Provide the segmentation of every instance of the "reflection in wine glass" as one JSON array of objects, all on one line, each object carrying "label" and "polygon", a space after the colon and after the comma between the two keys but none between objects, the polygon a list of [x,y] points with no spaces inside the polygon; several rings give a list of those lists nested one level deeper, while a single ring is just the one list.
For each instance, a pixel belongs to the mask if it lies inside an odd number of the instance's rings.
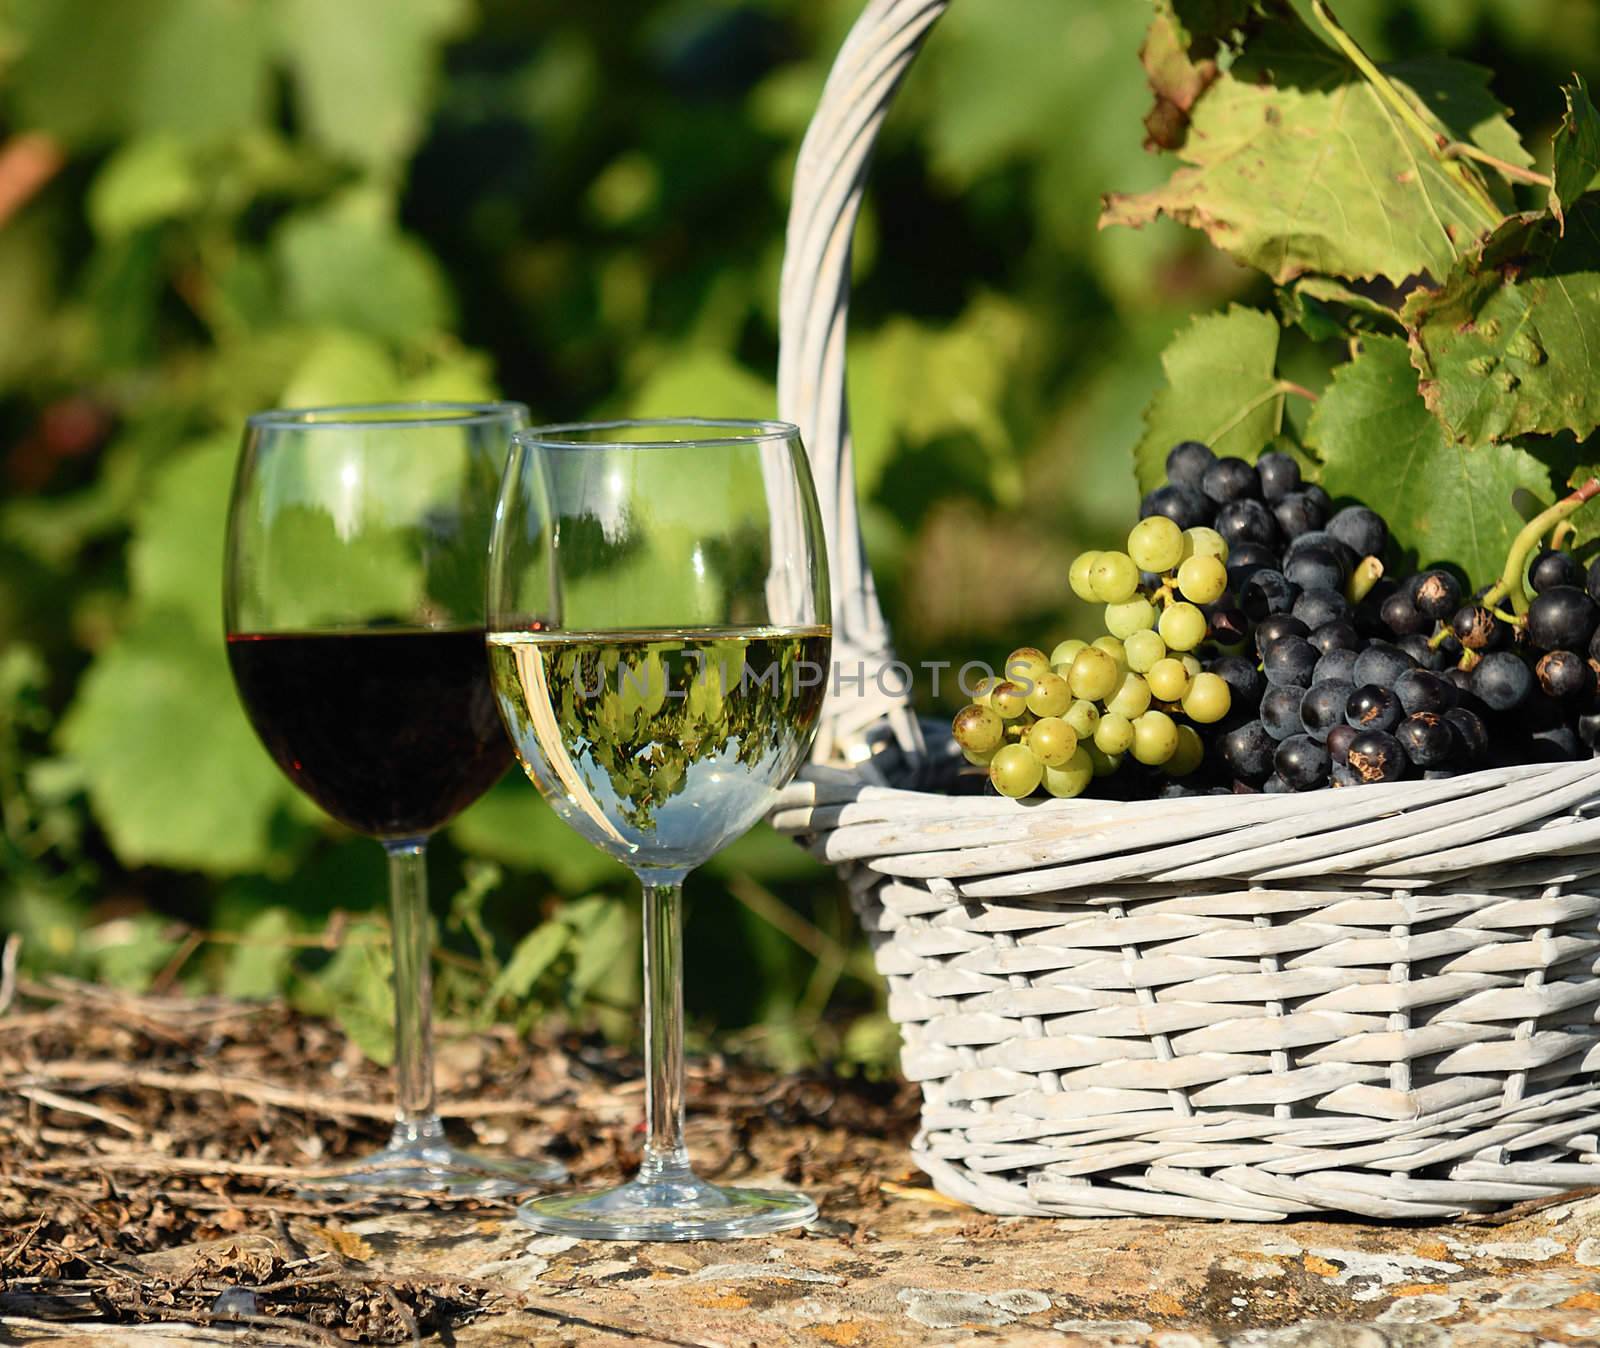
[{"label": "reflection in wine glass", "polygon": [[435,1108],[431,1032],[431,982],[425,852],[428,837],[494,784],[511,760],[494,706],[484,649],[484,566],[497,486],[513,433],[527,423],[521,404],[500,403],[369,406],[266,412],[248,419],[228,522],[224,605],[230,664],[244,708],[266,748],[293,782],[336,820],[383,843],[389,859],[395,983],[397,1119],[389,1145],[334,1181],[340,1187],[502,1194],[565,1176],[557,1163],[500,1161],[469,1155],[449,1146]]},{"label": "reflection in wine glass", "polygon": [[540,1230],[576,1236],[644,1240],[721,1238],[774,1231],[811,1220],[816,1207],[800,1193],[715,1187],[693,1174],[683,1138],[681,884],[686,875],[762,817],[804,758],[820,713],[831,643],[823,531],[805,455],[795,428],[786,424],[694,420],[552,427],[519,435],[503,480],[490,553],[489,604],[491,670],[500,710],[525,770],[566,823],[632,869],[643,887],[647,1142],[639,1176],[614,1190],[537,1198],[520,1209],[521,1220]]}]

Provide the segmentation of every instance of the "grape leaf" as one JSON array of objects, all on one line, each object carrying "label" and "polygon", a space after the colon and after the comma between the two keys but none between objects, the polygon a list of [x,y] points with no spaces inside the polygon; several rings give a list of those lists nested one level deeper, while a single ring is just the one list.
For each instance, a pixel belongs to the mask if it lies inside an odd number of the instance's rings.
[{"label": "grape leaf", "polygon": [[1139,195],[1109,194],[1100,224],[1140,227],[1163,215],[1204,231],[1217,246],[1282,283],[1306,272],[1399,282],[1420,272],[1444,276],[1467,246],[1493,228],[1501,218],[1475,168],[1442,160],[1369,86],[1345,66],[1340,82],[1312,81],[1301,71],[1302,87],[1246,83],[1232,73],[1218,78],[1193,104],[1190,133],[1178,153],[1185,162],[1164,186]]},{"label": "grape leaf", "polygon": [[1562,88],[1567,108],[1553,139],[1553,164],[1552,183],[1549,195],[1549,208],[1564,230],[1565,212],[1591,186],[1600,170],[1600,116],[1590,98],[1582,76],[1574,74],[1573,83]]},{"label": "grape leaf", "polygon": [[1159,12],[1151,25],[1140,52],[1140,57],[1155,96],[1155,104],[1143,120],[1147,133],[1145,149],[1176,149],[1184,142],[1193,105],[1219,74],[1216,61],[1206,59],[1194,60],[1189,51],[1189,40],[1176,21]]},{"label": "grape leaf", "polygon": [[227,873],[261,868],[274,858],[268,823],[293,790],[257,742],[239,708],[221,640],[203,637],[176,613],[162,612],[141,621],[95,658],[59,731],[62,747],[83,766],[91,804],[120,860],[128,866],[154,864]]},{"label": "grape leaf", "polygon": [[1323,485],[1334,498],[1357,498],[1381,508],[1398,543],[1424,565],[1447,560],[1461,565],[1475,581],[1496,576],[1523,521],[1513,506],[1514,493],[1524,489],[1546,503],[1552,498],[1548,472],[1529,452],[1509,444],[1461,445],[1450,441],[1419,395],[1404,339],[1375,334],[1365,338],[1359,356],[1340,367],[1312,413],[1307,432],[1308,443],[1323,457]]},{"label": "grape leaf", "polygon": [[161,221],[184,215],[198,206],[204,197],[202,183],[183,144],[171,135],[158,135],[126,143],[101,169],[90,188],[87,205],[90,221],[99,236],[114,239]]},{"label": "grape leaf", "polygon": [[1600,425],[1600,386],[1593,378],[1594,351],[1600,350],[1600,199],[1584,196],[1567,213],[1565,231],[1547,211],[1513,217],[1474,255],[1448,275],[1438,288],[1414,291],[1403,309],[1424,397],[1452,439],[1473,443],[1569,430],[1582,439]]},{"label": "grape leaf", "polygon": [[1281,329],[1275,318],[1263,312],[1235,305],[1225,313],[1199,317],[1176,336],[1160,357],[1167,381],[1145,410],[1145,431],[1134,451],[1136,476],[1141,493],[1165,482],[1165,457],[1173,445],[1184,439],[1199,439],[1219,453],[1253,460],[1281,430],[1286,389],[1275,374]]},{"label": "grape leaf", "polygon": [[219,643],[223,640],[220,589],[228,499],[238,445],[234,435],[218,435],[191,446],[163,465],[138,508],[127,561],[133,590],[145,613],[165,607],[187,613],[195,631]]}]

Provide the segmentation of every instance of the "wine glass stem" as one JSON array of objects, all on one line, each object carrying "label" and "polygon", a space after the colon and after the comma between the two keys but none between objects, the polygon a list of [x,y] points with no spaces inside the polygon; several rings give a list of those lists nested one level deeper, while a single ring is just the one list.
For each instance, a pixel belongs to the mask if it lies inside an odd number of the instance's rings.
[{"label": "wine glass stem", "polygon": [[395,1015],[396,1120],[390,1146],[397,1147],[442,1140],[444,1131],[435,1111],[432,1026],[431,945],[426,867],[426,837],[384,842],[389,864]]},{"label": "wine glass stem", "polygon": [[680,883],[656,884],[643,882],[643,970],[645,994],[645,1048],[648,1071],[646,1087],[646,1118],[647,1140],[638,1179],[649,1182],[689,1176],[690,1166],[684,1139],[682,968],[682,891]]}]

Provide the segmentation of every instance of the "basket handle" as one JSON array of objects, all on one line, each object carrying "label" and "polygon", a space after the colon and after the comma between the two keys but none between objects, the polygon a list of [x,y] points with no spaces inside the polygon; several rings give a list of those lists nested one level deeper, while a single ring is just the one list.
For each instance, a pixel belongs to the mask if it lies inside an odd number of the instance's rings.
[{"label": "basket handle", "polygon": [[813,757],[819,763],[859,757],[865,731],[886,718],[902,750],[918,758],[923,751],[920,730],[909,704],[909,685],[895,675],[894,659],[862,539],[856,494],[845,369],[852,244],[870,158],[882,123],[901,79],[948,0],[870,0],[841,48],[798,154],[781,281],[779,385],[780,416],[799,426],[808,449],[827,537],[833,610],[835,668]]}]

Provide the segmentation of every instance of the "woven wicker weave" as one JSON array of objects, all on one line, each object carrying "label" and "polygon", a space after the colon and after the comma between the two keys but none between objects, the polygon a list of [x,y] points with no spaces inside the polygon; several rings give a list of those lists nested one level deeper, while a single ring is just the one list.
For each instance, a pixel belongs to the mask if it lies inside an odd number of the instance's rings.
[{"label": "woven wicker weave", "polygon": [[1072,1216],[1154,1214],[1266,1220],[1325,1210],[1386,1217],[1446,1217],[1600,1182],[1600,977],[1600,770],[1588,763],[1500,769],[1446,779],[1320,793],[1128,803],[983,799],[888,787],[931,761],[896,679],[873,679],[893,658],[858,530],[844,376],[850,244],[873,140],[897,85],[946,0],[871,0],[840,55],[799,158],[783,281],[780,410],[806,432],[830,535],[837,659],[866,679],[831,696],[815,765],[788,789],[773,822],[840,867],[890,988],[890,1012],[904,1030],[903,1068],[924,1090],[923,1124],[913,1151],[942,1192],[994,1212]]}]

